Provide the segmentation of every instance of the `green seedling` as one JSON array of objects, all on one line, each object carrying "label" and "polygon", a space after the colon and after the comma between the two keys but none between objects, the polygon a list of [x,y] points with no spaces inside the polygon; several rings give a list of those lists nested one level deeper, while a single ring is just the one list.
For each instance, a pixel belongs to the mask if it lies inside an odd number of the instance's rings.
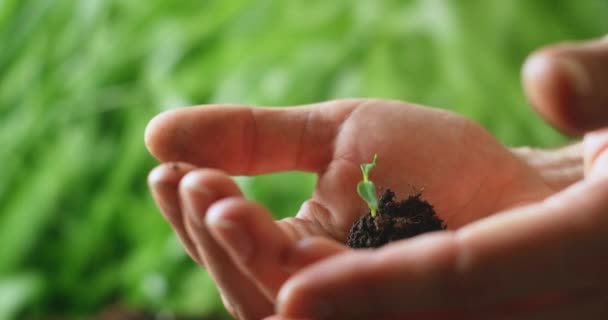
[{"label": "green seedling", "polygon": [[372,162],[370,163],[361,164],[361,168],[363,175],[363,181],[360,181],[357,186],[357,191],[358,193],[368,205],[372,217],[375,218],[377,214],[378,206],[378,200],[376,192],[376,187],[374,183],[369,179],[369,175],[370,171],[376,167],[377,163],[378,156],[379,155],[375,154]]}]

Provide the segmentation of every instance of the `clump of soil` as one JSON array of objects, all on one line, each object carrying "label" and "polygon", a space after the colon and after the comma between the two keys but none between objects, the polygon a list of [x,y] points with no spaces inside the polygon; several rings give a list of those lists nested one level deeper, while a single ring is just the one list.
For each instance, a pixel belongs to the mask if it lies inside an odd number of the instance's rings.
[{"label": "clump of soil", "polygon": [[388,188],[382,195],[379,200],[378,211],[375,218],[372,217],[370,212],[363,216],[356,222],[352,226],[347,239],[347,245],[353,248],[377,248],[393,241],[409,238],[427,232],[442,230],[446,229],[444,222],[437,216],[433,206],[426,201],[422,199],[420,193],[410,196],[406,199],[399,201],[394,201],[395,193]]}]

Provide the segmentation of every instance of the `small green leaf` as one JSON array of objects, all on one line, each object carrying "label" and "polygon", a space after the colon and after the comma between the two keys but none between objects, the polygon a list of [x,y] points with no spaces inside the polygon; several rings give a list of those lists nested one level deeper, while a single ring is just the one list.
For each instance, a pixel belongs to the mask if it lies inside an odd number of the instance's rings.
[{"label": "small green leaf", "polygon": [[364,181],[368,181],[369,179],[369,175],[370,171],[376,167],[377,163],[378,155],[376,154],[375,153],[372,163],[361,164],[361,167],[360,165],[363,174],[364,180]]},{"label": "small green leaf", "polygon": [[360,181],[357,186],[357,191],[360,196],[364,199],[370,208],[371,216],[375,218],[377,213],[378,207],[378,201],[376,193],[376,188],[374,183],[369,180],[369,175],[370,171],[376,167],[378,158],[378,154],[375,154],[372,163],[361,164],[361,170],[363,174],[363,181]]},{"label": "small green leaf", "polygon": [[372,212],[372,216],[375,217],[375,214],[378,208],[378,201],[376,193],[376,188],[374,183],[370,181],[360,181],[357,186],[357,191],[360,196],[365,200],[369,207]]}]

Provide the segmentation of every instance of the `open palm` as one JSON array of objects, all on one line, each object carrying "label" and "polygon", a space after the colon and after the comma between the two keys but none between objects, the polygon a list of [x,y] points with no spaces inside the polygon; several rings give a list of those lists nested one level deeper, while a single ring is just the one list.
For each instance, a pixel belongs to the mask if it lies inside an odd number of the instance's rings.
[{"label": "open palm", "polygon": [[[356,184],[361,178],[360,163],[369,162],[376,152],[380,160],[371,177],[378,186],[394,190],[400,198],[423,189],[423,197],[431,203],[449,228],[456,228],[504,209],[545,198],[553,192],[538,173],[516,157],[477,124],[452,113],[394,101],[376,100],[340,100],[315,105],[289,108],[256,108],[236,106],[202,106],[171,111],[154,118],[146,131],[146,142],[152,153],[163,163],[150,174],[151,189],[163,213],[180,237],[190,255],[199,263],[207,267],[219,286],[227,307],[239,318],[258,319],[273,314],[277,292],[286,279],[297,270],[320,259],[348,249],[341,245],[351,224],[365,212],[365,204],[356,193]],[[303,205],[298,215],[275,223],[264,208],[244,198],[229,175],[253,175],[286,170],[299,170],[318,173],[318,182],[312,198]]]}]

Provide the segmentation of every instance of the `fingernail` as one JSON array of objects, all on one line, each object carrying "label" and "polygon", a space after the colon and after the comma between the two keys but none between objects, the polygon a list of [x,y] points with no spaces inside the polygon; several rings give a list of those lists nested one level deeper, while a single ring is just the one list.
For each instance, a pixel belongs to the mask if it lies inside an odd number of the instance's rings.
[{"label": "fingernail", "polygon": [[181,183],[182,188],[186,189],[186,195],[184,199],[185,212],[196,227],[204,227],[204,222],[203,220],[209,205],[215,197],[214,192],[200,184],[194,175],[186,175]]},{"label": "fingernail", "polygon": [[222,217],[222,213],[221,209],[215,208],[211,208],[208,213],[206,219],[207,226],[211,230],[213,235],[220,238],[218,240],[237,256],[242,262],[248,262],[253,254],[253,243],[252,239],[245,229],[234,222]]},{"label": "fingernail", "polygon": [[557,64],[571,85],[575,92],[575,95],[580,98],[586,96],[590,93],[592,89],[592,85],[591,80],[587,71],[584,67],[578,60],[571,58],[561,57],[557,60]]}]

